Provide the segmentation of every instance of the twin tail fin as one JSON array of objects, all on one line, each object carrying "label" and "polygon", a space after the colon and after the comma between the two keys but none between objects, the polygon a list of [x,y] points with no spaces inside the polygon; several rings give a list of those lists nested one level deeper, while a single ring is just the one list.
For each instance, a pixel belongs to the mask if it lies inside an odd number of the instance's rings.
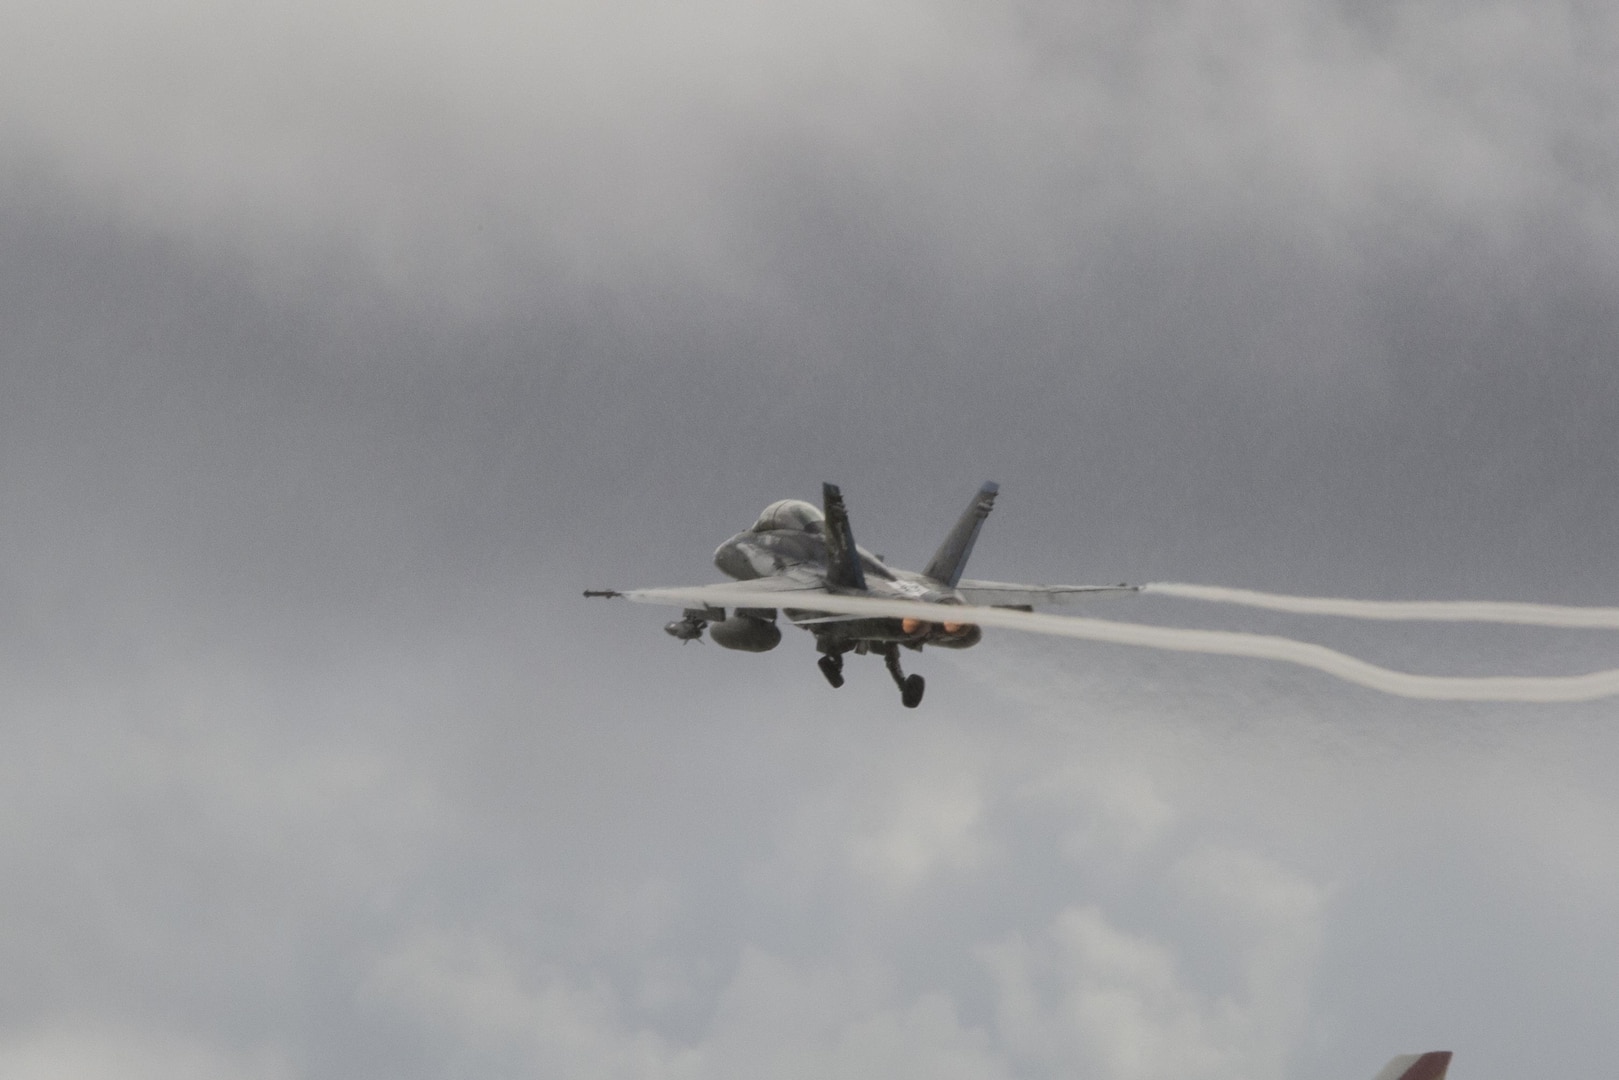
[{"label": "twin tail fin", "polygon": [[952,588],[958,584],[983,524],[992,509],[999,485],[992,481],[984,483],[922,573],[926,576]]},{"label": "twin tail fin", "polygon": [[[991,511],[998,491],[998,483],[985,482],[923,571],[926,577],[953,588],[959,583],[984,521]],[[823,483],[823,499],[825,516],[824,533],[828,556],[827,584],[835,589],[867,591],[864,572],[852,533],[848,515],[839,487],[830,483]]]},{"label": "twin tail fin", "polygon": [[831,588],[864,592],[867,588],[864,572],[853,536],[848,515],[839,487],[829,483],[823,483],[823,499],[825,516],[824,533],[828,557],[827,582]]}]

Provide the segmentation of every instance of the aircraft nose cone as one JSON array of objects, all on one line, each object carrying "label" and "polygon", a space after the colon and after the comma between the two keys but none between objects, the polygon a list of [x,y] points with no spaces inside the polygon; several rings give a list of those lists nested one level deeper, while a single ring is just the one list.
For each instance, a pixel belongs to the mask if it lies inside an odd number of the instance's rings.
[{"label": "aircraft nose cone", "polygon": [[743,535],[739,534],[722,543],[714,552],[713,561],[716,568],[729,577],[738,580],[748,580],[758,576],[753,567],[751,561],[742,549]]}]

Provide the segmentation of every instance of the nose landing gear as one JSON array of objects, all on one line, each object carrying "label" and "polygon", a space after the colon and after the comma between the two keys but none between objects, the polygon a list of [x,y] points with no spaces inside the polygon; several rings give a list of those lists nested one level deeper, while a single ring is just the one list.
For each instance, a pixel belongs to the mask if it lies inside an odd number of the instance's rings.
[{"label": "nose landing gear", "polygon": [[823,655],[818,662],[818,666],[829,684],[835,689],[840,688],[844,683],[842,655],[833,653]]}]

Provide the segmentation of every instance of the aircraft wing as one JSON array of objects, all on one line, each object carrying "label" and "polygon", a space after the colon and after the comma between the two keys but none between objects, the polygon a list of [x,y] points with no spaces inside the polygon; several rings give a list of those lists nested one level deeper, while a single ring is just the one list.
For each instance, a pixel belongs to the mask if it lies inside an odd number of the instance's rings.
[{"label": "aircraft wing", "polygon": [[[664,587],[622,590],[585,590],[585,596],[626,598],[638,602],[680,606],[817,608],[814,599],[850,599],[847,593],[829,591],[818,575],[789,573],[756,579],[686,587]],[[976,607],[1030,609],[1039,606],[1051,606],[1098,594],[1127,594],[1139,592],[1140,586],[1034,585],[963,579],[957,587],[969,605]],[[859,612],[843,610],[848,617],[868,617],[878,613],[863,606]],[[896,601],[910,615],[912,601]],[[897,609],[882,614],[896,615]]]},{"label": "aircraft wing", "polygon": [[[686,588],[658,588],[586,592],[590,595],[622,597],[631,601],[688,607],[779,608],[883,618],[914,618],[929,622],[947,619],[975,625],[1123,645],[1145,646],[1173,651],[1264,659],[1297,664],[1382,692],[1420,700],[1567,703],[1619,695],[1619,669],[1596,671],[1580,675],[1465,677],[1422,675],[1384,668],[1320,645],[1276,636],[1242,632],[1174,628],[974,604],[945,606],[913,600],[833,593],[813,579],[782,576]],[[1113,587],[1102,591],[1130,591]]]},{"label": "aircraft wing", "polygon": [[994,607],[1031,608],[1038,606],[1058,605],[1078,599],[1099,594],[1139,593],[1141,587],[1122,584],[1115,586],[1058,585],[1054,586],[1033,585],[966,579],[961,579],[956,586],[969,604]]},{"label": "aircraft wing", "polygon": [[746,581],[737,581],[686,587],[668,587],[622,590],[585,590],[586,597],[624,598],[638,602],[690,607],[706,606],[719,607],[812,607],[814,599],[832,596],[817,575],[782,574]]}]

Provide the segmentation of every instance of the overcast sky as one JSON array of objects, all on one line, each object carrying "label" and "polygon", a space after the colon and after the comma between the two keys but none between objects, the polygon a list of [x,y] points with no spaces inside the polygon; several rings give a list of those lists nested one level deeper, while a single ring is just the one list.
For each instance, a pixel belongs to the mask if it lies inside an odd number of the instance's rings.
[{"label": "overcast sky", "polygon": [[[1394,1053],[1454,1049],[1456,1080],[1610,1073],[1619,1003],[1619,714],[1614,705],[1494,706],[1400,702],[1303,670],[993,633],[974,651],[911,656],[928,700],[904,711],[879,663],[851,658],[845,689],[828,689],[801,632],[764,657],[676,645],[656,609],[582,601],[581,588],[710,582],[710,552],[772,501],[842,484],[860,541],[901,565],[920,566],[981,480],[1004,485],[970,570],[981,577],[1041,582],[1191,581],[1361,597],[1619,603],[1619,13],[1599,0],[748,3],[84,3],[0,5],[0,1075],[42,1078],[839,1077],[1366,1080]],[[1616,666],[1611,632],[1351,625],[1146,599],[1097,601],[1091,615],[1292,634],[1402,669],[1440,674],[1571,673]]]}]

